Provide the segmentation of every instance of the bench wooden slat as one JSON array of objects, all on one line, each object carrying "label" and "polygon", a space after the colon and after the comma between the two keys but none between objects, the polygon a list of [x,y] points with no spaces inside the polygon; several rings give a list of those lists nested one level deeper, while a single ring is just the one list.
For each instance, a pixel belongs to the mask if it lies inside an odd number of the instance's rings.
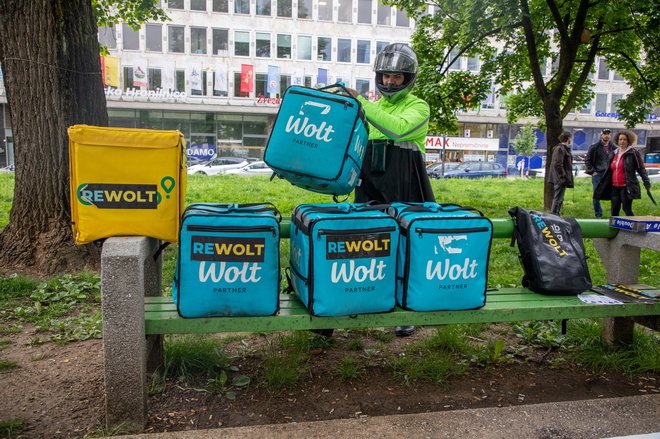
[{"label": "bench wooden slat", "polygon": [[660,304],[649,304],[633,303],[621,305],[592,305],[583,303],[576,296],[542,296],[522,288],[509,288],[488,292],[486,307],[476,310],[425,312],[416,312],[406,311],[399,308],[390,313],[335,317],[311,317],[302,304],[295,296],[283,295],[279,315],[262,317],[233,317],[184,319],[178,316],[170,297],[145,297],[145,326],[147,334],[203,333],[225,332],[255,332],[279,330],[301,330],[331,328],[354,328],[383,327],[403,325],[418,325],[423,326],[462,323],[474,323],[581,318],[616,317],[651,315],[660,314]]}]

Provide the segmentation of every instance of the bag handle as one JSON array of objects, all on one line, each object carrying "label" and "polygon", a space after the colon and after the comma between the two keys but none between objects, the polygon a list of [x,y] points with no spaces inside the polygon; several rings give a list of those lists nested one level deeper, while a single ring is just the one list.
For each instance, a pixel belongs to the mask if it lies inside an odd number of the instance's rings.
[{"label": "bag handle", "polygon": [[[317,90],[344,95],[353,99],[355,99],[348,91],[343,82],[337,82],[337,83],[322,87]],[[332,90],[336,89],[340,92],[333,91]]]}]

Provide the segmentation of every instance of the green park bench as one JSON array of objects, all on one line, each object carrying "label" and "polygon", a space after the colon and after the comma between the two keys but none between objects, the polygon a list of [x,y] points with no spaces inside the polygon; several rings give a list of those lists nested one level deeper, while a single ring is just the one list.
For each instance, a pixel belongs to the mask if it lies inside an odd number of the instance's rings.
[{"label": "green park bench", "polygon": [[[145,237],[117,237],[105,240],[102,257],[102,301],[106,403],[106,423],[109,427],[121,423],[135,431],[143,429],[146,423],[148,374],[162,365],[162,335],[167,334],[188,334],[234,332],[257,332],[344,328],[392,327],[402,325],[433,326],[438,325],[543,320],[562,320],[580,318],[604,318],[604,338],[611,343],[628,343],[632,341],[633,325],[637,322],[656,329],[660,304],[628,303],[620,305],[606,305],[585,304],[574,296],[550,296],[538,295],[524,288],[501,288],[487,291],[486,306],[475,310],[424,312],[412,312],[398,308],[389,313],[334,317],[312,317],[295,295],[281,294],[279,313],[275,316],[259,317],[234,317],[183,319],[178,314],[170,297],[161,296],[161,260],[155,261],[152,256],[158,247],[159,241]],[[607,282],[633,284],[638,280],[641,247],[660,251],[660,233],[634,233],[610,228],[607,220],[579,219],[584,238],[592,238],[607,272]],[[510,239],[514,230],[511,219],[492,219],[495,239]],[[281,227],[281,238],[288,238],[289,224],[285,220]]]}]

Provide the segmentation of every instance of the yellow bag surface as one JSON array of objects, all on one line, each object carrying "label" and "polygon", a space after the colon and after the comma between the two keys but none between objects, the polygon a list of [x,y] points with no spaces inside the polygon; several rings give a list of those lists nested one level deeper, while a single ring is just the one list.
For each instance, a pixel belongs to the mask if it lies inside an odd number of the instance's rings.
[{"label": "yellow bag surface", "polygon": [[174,131],[118,128],[76,125],[68,128],[70,161],[70,195],[73,233],[77,244],[88,243],[98,239],[114,236],[137,235],[149,236],[171,242],[177,242],[180,217],[183,211],[186,181],[185,142],[181,132]]}]

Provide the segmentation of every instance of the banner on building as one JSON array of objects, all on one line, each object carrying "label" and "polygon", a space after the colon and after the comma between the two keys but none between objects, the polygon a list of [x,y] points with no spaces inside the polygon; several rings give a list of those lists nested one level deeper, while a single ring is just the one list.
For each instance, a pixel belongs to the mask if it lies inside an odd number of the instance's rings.
[{"label": "banner on building", "polygon": [[176,90],[176,67],[174,61],[162,61],[161,80],[161,86],[163,90],[170,91]]},{"label": "banner on building", "polygon": [[133,66],[133,87],[141,87],[148,88],[147,63],[145,59],[135,59]]},{"label": "banner on building", "polygon": [[227,79],[228,71],[227,66],[225,62],[221,61],[216,61],[215,65],[214,78],[214,91],[224,92],[228,92],[228,77]]},{"label": "banner on building", "polygon": [[191,90],[201,91],[203,90],[201,66],[197,65],[196,65],[192,67],[190,80],[191,82]]},{"label": "banner on building", "polygon": [[295,85],[304,86],[304,73],[296,72],[291,75],[291,85]]},{"label": "banner on building", "polygon": [[280,94],[280,67],[276,66],[269,65],[268,67],[267,90],[266,90],[270,97],[275,97],[275,95]]},{"label": "banner on building", "polygon": [[323,86],[327,85],[328,77],[328,70],[323,68],[318,68],[317,79],[317,84]]},{"label": "banner on building", "polygon": [[254,89],[254,69],[253,65],[247,64],[241,64],[241,76],[240,93],[251,93]]},{"label": "banner on building", "polygon": [[103,79],[103,83],[105,86],[109,86],[117,88],[120,86],[119,78],[120,74],[120,61],[118,57],[110,56],[101,56],[102,65]]}]

